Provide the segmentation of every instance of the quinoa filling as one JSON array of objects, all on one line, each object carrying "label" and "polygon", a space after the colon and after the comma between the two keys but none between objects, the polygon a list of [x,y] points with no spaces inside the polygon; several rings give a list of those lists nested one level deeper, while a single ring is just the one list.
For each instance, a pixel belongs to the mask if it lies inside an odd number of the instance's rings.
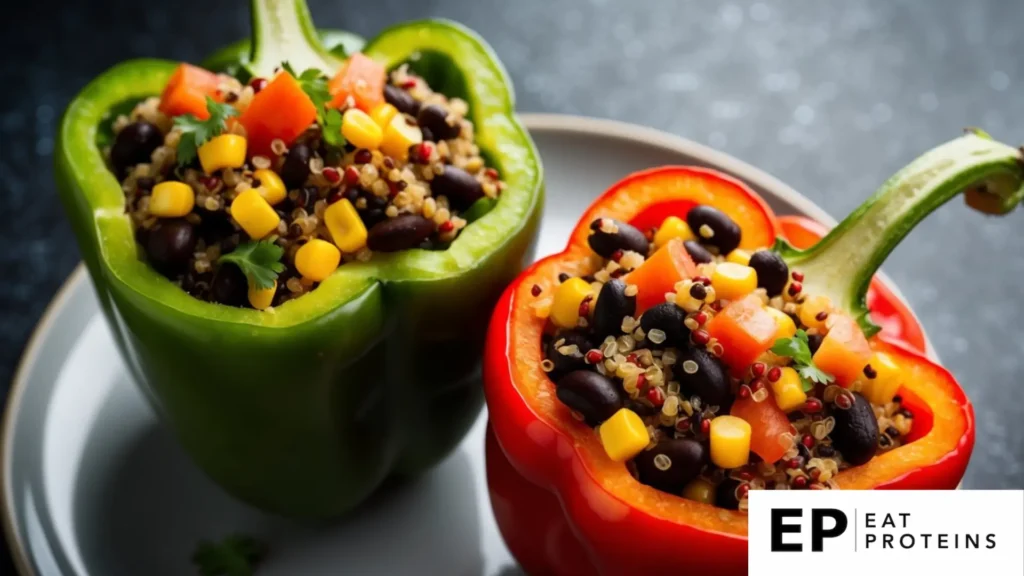
[{"label": "quinoa filling", "polygon": [[[328,78],[317,71],[278,71],[276,79],[256,78],[245,85],[230,76],[216,75],[216,101],[207,96],[207,118],[171,113],[168,94],[147,99],[113,121],[114,142],[105,154],[125,193],[125,208],[135,228],[141,258],[197,299],[228,305],[268,309],[313,290],[337,268],[350,262],[371,260],[375,253],[413,249],[444,250],[471,220],[485,212],[505,187],[496,169],[488,166],[474,140],[467,102],[432,91],[425,80],[401,66],[386,75],[377,104],[368,109],[350,95],[336,103],[316,100],[325,98]],[[302,106],[316,106],[316,119],[300,126],[290,138],[286,132],[268,140],[270,149],[258,149],[246,127],[260,124],[247,122],[264,92],[279,92],[278,77],[289,73],[309,96]],[[267,124],[291,114],[277,107],[261,122]]]},{"label": "quinoa filling", "polygon": [[853,319],[832,306],[830,299],[803,291],[804,276],[767,247],[751,252],[739,248],[742,231],[726,214],[710,206],[697,206],[683,219],[671,215],[656,229],[642,231],[626,223],[606,218],[594,220],[588,240],[594,273],[580,278],[563,274],[551,295],[533,287],[535,313],[547,319],[542,367],[556,386],[556,395],[576,419],[594,428],[610,458],[625,463],[636,480],[660,490],[728,509],[745,510],[750,489],[836,489],[835,475],[907,442],[914,416],[901,405],[899,369],[886,354],[872,352]]}]

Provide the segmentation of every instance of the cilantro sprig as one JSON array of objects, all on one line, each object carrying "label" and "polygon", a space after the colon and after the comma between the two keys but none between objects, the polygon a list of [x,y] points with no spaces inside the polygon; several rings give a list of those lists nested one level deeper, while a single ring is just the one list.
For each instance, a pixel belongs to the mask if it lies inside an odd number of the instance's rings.
[{"label": "cilantro sprig", "polygon": [[282,68],[296,78],[304,92],[309,96],[317,111],[317,122],[321,125],[322,138],[329,147],[340,150],[345,144],[345,139],[341,133],[342,115],[337,109],[327,107],[333,98],[328,87],[328,77],[321,71],[314,68],[307,69],[298,74],[287,61],[282,63]]},{"label": "cilantro sprig", "polygon": [[264,559],[266,552],[266,548],[264,544],[251,537],[240,535],[231,535],[219,542],[201,541],[197,546],[192,556],[191,560],[202,576],[252,576],[257,566]]},{"label": "cilantro sprig", "polygon": [[818,368],[813,361],[813,356],[810,350],[807,333],[803,330],[797,330],[794,337],[777,339],[771,349],[775,355],[792,358],[794,362],[794,366],[801,378],[803,388],[805,392],[813,388],[815,383],[828,384],[834,381],[834,377]]},{"label": "cilantro sprig", "polygon": [[234,251],[220,256],[219,261],[232,263],[240,268],[251,284],[260,289],[272,288],[278,276],[285,268],[280,260],[284,252],[283,248],[274,243],[271,238],[257,242],[248,242],[237,247]]},{"label": "cilantro sprig", "polygon": [[173,125],[182,131],[177,150],[177,160],[179,165],[189,164],[196,156],[199,147],[209,140],[221,134],[226,126],[226,120],[230,117],[237,115],[237,109],[228,104],[217,103],[208,95],[206,101],[206,107],[209,114],[209,119],[202,120],[192,114],[186,114],[176,117]]}]

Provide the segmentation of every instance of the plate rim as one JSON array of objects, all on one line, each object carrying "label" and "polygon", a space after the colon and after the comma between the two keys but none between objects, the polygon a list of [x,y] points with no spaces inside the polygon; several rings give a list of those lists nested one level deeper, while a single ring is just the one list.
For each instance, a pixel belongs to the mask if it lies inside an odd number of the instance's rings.
[{"label": "plate rim", "polygon": [[[838,223],[830,214],[787,184],[766,171],[724,152],[684,137],[644,125],[590,116],[547,113],[522,113],[517,116],[528,131],[553,131],[606,137],[613,136],[691,156],[731,172],[742,180],[771,191],[812,218],[831,227]],[[14,501],[9,471],[12,463],[14,430],[29,374],[37,363],[41,348],[53,327],[59,312],[65,307],[70,297],[88,277],[84,263],[80,261],[57,290],[34,327],[13,373],[0,425],[0,511],[5,539],[17,572],[22,576],[36,576],[22,534],[25,528],[19,525],[13,512]],[[877,274],[901,302],[908,303],[899,288],[881,269]],[[926,356],[938,361],[937,355],[925,330]]]}]

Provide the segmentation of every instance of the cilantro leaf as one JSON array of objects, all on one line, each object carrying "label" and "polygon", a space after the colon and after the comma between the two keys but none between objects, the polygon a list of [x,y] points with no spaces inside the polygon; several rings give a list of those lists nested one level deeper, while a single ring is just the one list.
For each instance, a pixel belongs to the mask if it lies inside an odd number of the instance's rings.
[{"label": "cilantro leaf", "polygon": [[251,576],[254,572],[256,567],[266,555],[266,548],[264,544],[250,537],[241,535],[231,535],[216,543],[208,541],[201,541],[197,546],[192,556],[191,560],[202,576]]},{"label": "cilantro leaf", "polygon": [[772,352],[779,356],[791,357],[797,362],[803,364],[810,364],[812,356],[810,352],[807,334],[802,330],[798,330],[793,338],[784,338],[776,340],[771,349]]},{"label": "cilantro leaf", "polygon": [[326,144],[330,147],[340,149],[345,146],[346,141],[341,132],[342,120],[342,114],[336,109],[326,109],[322,122],[322,136]]},{"label": "cilantro leaf", "polygon": [[834,381],[834,377],[815,366],[813,362],[813,356],[810,351],[808,336],[804,330],[798,330],[793,338],[784,338],[776,340],[770,351],[779,356],[792,358],[802,381],[802,385],[805,392],[813,388],[815,383],[828,384]]},{"label": "cilantro leaf", "polygon": [[800,366],[797,370],[802,379],[804,391],[808,391],[813,387],[815,383],[825,384],[829,384],[834,381],[834,377],[811,364],[809,365]]},{"label": "cilantro leaf", "polygon": [[328,86],[328,78],[322,71],[312,68],[305,70],[298,75],[288,62],[282,62],[282,68],[296,78],[303,90],[313,103],[317,111],[317,121],[320,126],[324,141],[330,148],[341,149],[345,144],[345,140],[341,133],[342,114],[336,109],[327,107],[333,98]]},{"label": "cilantro leaf", "polygon": [[217,103],[209,96],[206,96],[206,107],[210,117],[204,121],[192,114],[186,114],[176,117],[173,125],[181,130],[181,136],[177,149],[177,160],[179,165],[189,164],[196,156],[199,147],[210,139],[221,134],[226,126],[226,120],[230,117],[237,115],[237,109],[228,104]]},{"label": "cilantro leaf", "polygon": [[284,266],[280,261],[285,249],[275,244],[272,240],[268,239],[257,242],[251,242],[241,245],[231,252],[223,255],[219,258],[219,262],[228,262],[238,266],[245,275],[250,283],[259,289],[267,289],[272,288],[279,274],[284,271]]}]

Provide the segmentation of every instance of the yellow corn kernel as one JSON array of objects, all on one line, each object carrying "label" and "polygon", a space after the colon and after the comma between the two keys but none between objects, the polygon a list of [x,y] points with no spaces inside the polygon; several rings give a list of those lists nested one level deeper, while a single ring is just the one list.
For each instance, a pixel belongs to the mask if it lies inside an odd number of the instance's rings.
[{"label": "yellow corn kernel", "polygon": [[152,215],[165,218],[183,217],[191,212],[194,206],[195,196],[194,192],[188,184],[176,181],[166,181],[155,185],[152,190],[149,206],[149,210]]},{"label": "yellow corn kernel", "polygon": [[237,196],[231,205],[231,216],[245,231],[253,239],[261,239],[271,232],[277,229],[280,219],[278,215],[266,200],[254,189],[250,188]]},{"label": "yellow corn kernel", "polygon": [[245,138],[239,135],[231,134],[222,134],[210,140],[199,147],[197,152],[202,167],[205,173],[212,174],[218,170],[226,168],[240,168],[245,164],[247,143]]},{"label": "yellow corn kernel", "polygon": [[774,340],[786,338],[792,338],[795,334],[797,329],[794,321],[791,316],[779,309],[768,306],[766,310],[775,320],[777,328],[774,336]]},{"label": "yellow corn kernel", "polygon": [[409,125],[404,116],[400,115],[395,115],[384,130],[383,140],[380,145],[381,152],[398,160],[407,160],[409,147],[422,142],[422,132],[418,126]]},{"label": "yellow corn kernel", "polygon": [[569,279],[557,286],[554,293],[550,316],[553,322],[558,326],[564,328],[573,328],[577,326],[580,305],[587,296],[595,296],[593,288],[590,284],[581,278],[575,277]]},{"label": "yellow corn kernel", "polygon": [[609,458],[616,462],[625,462],[638,454],[649,444],[650,438],[643,420],[634,412],[626,408],[622,408],[599,426],[599,433],[602,444]]},{"label": "yellow corn kernel", "polygon": [[315,282],[321,282],[330,276],[339,266],[341,254],[337,247],[332,244],[320,239],[312,239],[299,248],[295,255],[295,266],[299,273],[304,277]]},{"label": "yellow corn kernel", "polygon": [[797,409],[804,405],[807,399],[807,396],[803,389],[802,382],[800,377],[796,370],[790,367],[783,367],[781,376],[778,381],[771,383],[771,387],[777,404],[782,411],[787,413]]},{"label": "yellow corn kernel", "polygon": [[260,169],[253,172],[253,177],[259,181],[260,185],[257,190],[264,199],[271,205],[276,205],[284,200],[287,196],[287,190],[282,180],[277,173],[269,169]]},{"label": "yellow corn kernel", "polygon": [[668,216],[662,223],[655,234],[654,239],[655,246],[660,248],[671,240],[677,238],[683,241],[693,240],[695,237],[685,220],[675,216]]},{"label": "yellow corn kernel", "polygon": [[749,423],[739,417],[728,415],[714,417],[710,425],[710,442],[711,460],[717,466],[724,469],[731,469],[743,466],[748,463],[752,430]]},{"label": "yellow corn kernel", "polygon": [[867,400],[876,405],[884,405],[892,401],[902,383],[900,368],[888,354],[877,352],[872,356],[869,364],[877,376],[872,379],[864,379],[864,384],[861,392]]},{"label": "yellow corn kernel", "polygon": [[392,105],[388,103],[382,103],[373,109],[370,114],[375,123],[383,129],[386,128],[391,121],[398,113],[397,109]]},{"label": "yellow corn kernel", "polygon": [[248,290],[248,299],[253,308],[259,310],[263,310],[267,308],[271,305],[276,292],[277,284],[275,280],[273,286],[269,288],[261,289],[250,283]]},{"label": "yellow corn kernel", "polygon": [[343,114],[341,131],[346,140],[356,147],[374,150],[380,146],[383,138],[383,131],[368,114],[357,108],[351,108]]},{"label": "yellow corn kernel", "polygon": [[751,254],[745,250],[739,249],[735,249],[726,256],[726,261],[746,266],[748,266],[751,258]]},{"label": "yellow corn kernel", "polygon": [[367,242],[368,233],[364,223],[359,216],[355,208],[348,199],[343,198],[330,205],[324,213],[324,221],[335,244],[342,251],[348,253],[356,252],[365,246]]},{"label": "yellow corn kernel", "polygon": [[711,281],[716,294],[719,299],[736,300],[754,291],[757,287],[757,280],[756,271],[751,267],[731,262],[723,262],[716,265]]},{"label": "yellow corn kernel", "polygon": [[716,486],[704,478],[697,478],[686,485],[682,494],[684,498],[707,504],[713,504],[716,496]]},{"label": "yellow corn kernel", "polygon": [[[815,328],[820,331],[826,330],[827,315],[832,311],[832,301],[826,296],[809,296],[800,306],[798,312],[798,316],[802,324],[809,328]],[[818,321],[817,316],[824,312],[824,318]]]}]

